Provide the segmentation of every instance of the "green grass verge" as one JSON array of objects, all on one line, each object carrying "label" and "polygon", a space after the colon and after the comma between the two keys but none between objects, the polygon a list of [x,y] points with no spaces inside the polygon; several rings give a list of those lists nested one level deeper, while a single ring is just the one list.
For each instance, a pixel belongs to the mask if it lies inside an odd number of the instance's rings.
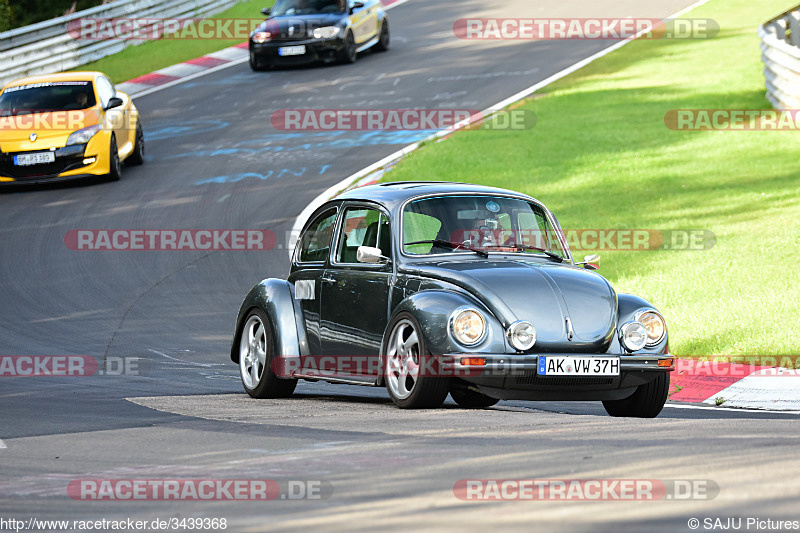
[{"label": "green grass verge", "polygon": [[800,355],[796,326],[800,312],[800,271],[795,264],[800,258],[800,147],[796,132],[676,132],[665,127],[664,116],[668,110],[700,108],[767,109],[757,26],[787,8],[786,0],[714,0],[684,16],[716,19],[722,30],[716,38],[705,40],[638,40],[552,85],[523,104],[539,116],[535,129],[511,132],[476,130],[461,132],[442,142],[426,145],[398,165],[383,180],[452,180],[499,186],[521,191],[540,199],[555,212],[564,228],[707,229],[715,233],[718,243],[708,251],[604,251],[601,271],[620,292],[636,293],[650,300],[665,314],[670,330],[672,352],[684,355]]},{"label": "green grass verge", "polygon": [[[171,65],[185,61],[244,42],[247,39],[161,39],[154,41],[150,41],[137,45],[129,46],[120,52],[91,63],[86,64],[72,70],[97,70],[105,73],[117,84]],[[272,6],[275,0],[249,0],[235,5],[227,10],[209,18],[265,19],[260,12],[262,8]]]}]

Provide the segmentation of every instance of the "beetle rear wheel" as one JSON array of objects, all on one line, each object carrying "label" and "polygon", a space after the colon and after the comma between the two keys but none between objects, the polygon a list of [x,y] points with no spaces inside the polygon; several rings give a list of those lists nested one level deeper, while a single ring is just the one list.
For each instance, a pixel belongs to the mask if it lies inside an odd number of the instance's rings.
[{"label": "beetle rear wheel", "polygon": [[436,362],[432,355],[428,353],[416,319],[408,313],[400,313],[392,322],[389,328],[390,334],[384,345],[385,363],[384,375],[388,392],[394,403],[401,408],[435,408],[441,406],[448,394],[449,379],[437,375]]},{"label": "beetle rear wheel", "polygon": [[619,400],[603,401],[604,408],[610,416],[618,417],[654,418],[660,413],[667,399],[670,380],[669,373],[665,372],[659,374],[655,380],[638,387],[630,397]]},{"label": "beetle rear wheel", "polygon": [[272,365],[275,355],[273,339],[270,324],[264,312],[259,309],[254,309],[248,316],[240,333],[240,352],[239,356],[240,370],[243,385],[246,391],[251,397],[263,399],[270,398],[282,398],[292,396],[298,380],[293,379],[281,379],[274,373]]}]

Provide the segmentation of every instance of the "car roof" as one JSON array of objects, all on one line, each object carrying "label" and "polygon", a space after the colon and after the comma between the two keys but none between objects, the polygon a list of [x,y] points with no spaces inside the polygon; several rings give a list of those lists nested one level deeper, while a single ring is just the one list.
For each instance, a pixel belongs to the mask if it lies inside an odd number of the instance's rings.
[{"label": "car roof", "polygon": [[79,71],[75,72],[66,72],[29,76],[16,79],[6,84],[4,88],[13,87],[30,84],[47,82],[68,81],[94,81],[96,77],[104,74],[96,71]]},{"label": "car roof", "polygon": [[505,189],[487,186],[456,182],[441,182],[405,181],[403,182],[391,182],[357,188],[338,195],[335,200],[373,201],[381,204],[390,209],[394,208],[412,198],[434,194],[476,194],[507,195],[530,200],[536,200],[528,196],[518,192]]}]

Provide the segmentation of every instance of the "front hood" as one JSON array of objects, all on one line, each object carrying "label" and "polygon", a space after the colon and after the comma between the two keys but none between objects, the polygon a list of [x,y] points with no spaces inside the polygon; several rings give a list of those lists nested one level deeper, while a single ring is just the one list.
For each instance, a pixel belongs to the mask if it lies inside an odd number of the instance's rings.
[{"label": "front hood", "polygon": [[[616,326],[617,308],[617,295],[605,278],[591,271],[560,264],[510,260],[468,261],[462,260],[420,264],[415,274],[450,281],[469,291],[499,317],[505,326],[516,320],[528,320],[537,329],[537,348],[572,349],[607,349]],[[567,317],[571,320],[573,336],[569,339]]]},{"label": "front hood", "polygon": [[[99,114],[95,108],[86,110],[58,111],[0,117],[0,146],[5,152],[35,150],[40,149],[44,150],[53,147],[64,147],[71,132],[99,123]],[[35,140],[31,141],[31,133],[36,135]]]},{"label": "front hood", "polygon": [[[345,15],[341,14],[314,14],[316,15],[286,16],[281,16],[268,19],[260,24],[255,31],[265,31],[270,32],[275,40],[275,35],[279,35],[279,39],[306,39],[312,37],[311,33],[314,29],[329,26],[337,26]],[[291,36],[289,33],[290,28],[293,28]]]}]

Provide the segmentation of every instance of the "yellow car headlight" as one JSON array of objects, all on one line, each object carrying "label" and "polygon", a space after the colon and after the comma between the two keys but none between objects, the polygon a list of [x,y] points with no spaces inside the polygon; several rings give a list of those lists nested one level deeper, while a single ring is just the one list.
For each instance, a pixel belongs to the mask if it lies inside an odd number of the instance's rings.
[{"label": "yellow car headlight", "polygon": [[666,326],[664,318],[658,313],[649,309],[648,311],[641,311],[635,315],[635,321],[642,323],[647,331],[647,341],[646,346],[650,347],[659,344],[664,338],[666,334]]},{"label": "yellow car headlight", "polygon": [[461,344],[468,346],[474,345],[482,340],[486,331],[486,322],[483,316],[477,310],[467,307],[456,309],[451,316],[450,323],[451,331],[455,339]]},{"label": "yellow car headlight", "polygon": [[97,133],[102,129],[102,125],[97,125],[89,126],[76,131],[69,135],[65,146],[80,144],[85,144]]}]

